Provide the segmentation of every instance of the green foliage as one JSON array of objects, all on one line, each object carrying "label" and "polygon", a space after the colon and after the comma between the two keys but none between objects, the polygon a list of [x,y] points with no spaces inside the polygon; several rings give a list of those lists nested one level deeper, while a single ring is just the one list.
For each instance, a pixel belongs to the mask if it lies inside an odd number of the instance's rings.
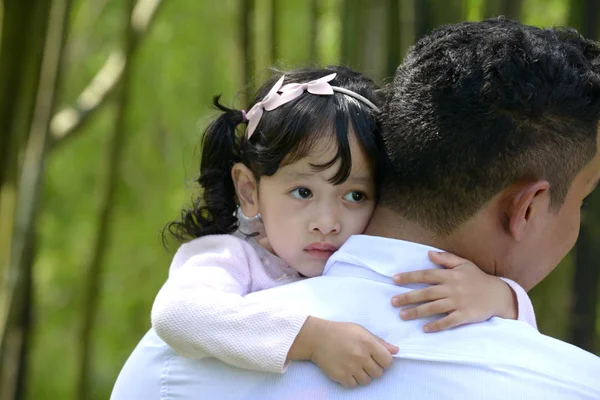
[{"label": "green foliage", "polygon": [[[225,103],[232,104],[243,87],[240,64],[238,0],[207,1],[181,0],[165,2],[135,61],[131,112],[128,116],[125,158],[118,187],[117,206],[102,281],[99,319],[94,336],[93,393],[89,400],[107,399],[121,366],[149,326],[149,314],[154,296],[166,278],[171,257],[177,245],[173,240],[168,250],[161,245],[161,231],[165,223],[177,217],[180,209],[193,195],[198,163],[200,133],[214,112],[209,108],[213,94],[222,93]],[[44,207],[39,222],[39,252],[35,267],[35,329],[27,397],[35,400],[73,398],[77,368],[76,352],[82,308],[85,268],[95,238],[107,156],[108,133],[113,127],[114,108],[106,107],[84,126],[80,136],[57,149],[50,157],[43,201]],[[122,47],[123,3],[117,0],[77,1],[74,6],[60,98],[62,104],[71,103],[99,69],[111,50]],[[310,45],[308,38],[310,2],[302,0],[281,1],[277,41],[282,66],[287,67],[307,64]],[[569,293],[570,268],[564,267],[535,291],[541,329],[562,338],[569,299],[556,293]],[[336,63],[340,58],[342,0],[321,2],[318,24],[318,55],[320,63]],[[545,26],[565,23],[568,15],[567,2],[559,0],[525,0],[523,8],[524,22]],[[257,80],[264,80],[269,62],[269,1],[257,0],[255,22]],[[478,19],[481,14],[482,0],[452,1],[464,7],[464,18]]]}]

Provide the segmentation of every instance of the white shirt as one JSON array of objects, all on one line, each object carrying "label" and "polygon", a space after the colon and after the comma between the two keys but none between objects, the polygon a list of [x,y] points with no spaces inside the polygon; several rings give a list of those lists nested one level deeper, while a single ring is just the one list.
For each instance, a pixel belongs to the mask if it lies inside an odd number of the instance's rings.
[{"label": "white shirt", "polygon": [[390,305],[390,297],[416,288],[393,285],[391,278],[394,273],[436,267],[426,258],[429,247],[397,240],[359,235],[351,238],[330,259],[322,276],[250,294],[254,298],[280,303],[320,318],[358,323],[389,342],[401,347],[391,368],[385,371],[384,376],[365,387],[346,389],[330,380],[311,362],[293,362],[283,376],[235,368],[212,358],[193,360],[178,356],[151,331],[142,340],[122,370],[112,395],[112,400],[197,399],[386,399],[390,398],[417,399],[600,399],[600,358],[573,346],[541,334],[527,323],[497,318],[478,324],[468,325],[435,334],[423,334],[422,326],[435,318],[410,321],[400,321],[397,310]]}]

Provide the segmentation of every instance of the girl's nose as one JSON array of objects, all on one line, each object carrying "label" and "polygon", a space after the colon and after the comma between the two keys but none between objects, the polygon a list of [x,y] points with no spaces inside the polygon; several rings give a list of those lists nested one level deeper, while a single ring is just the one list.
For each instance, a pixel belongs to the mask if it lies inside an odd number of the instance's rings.
[{"label": "girl's nose", "polygon": [[309,229],[311,232],[320,233],[323,235],[327,235],[340,233],[341,229],[341,223],[334,210],[329,208],[325,209],[321,209],[309,225]]}]

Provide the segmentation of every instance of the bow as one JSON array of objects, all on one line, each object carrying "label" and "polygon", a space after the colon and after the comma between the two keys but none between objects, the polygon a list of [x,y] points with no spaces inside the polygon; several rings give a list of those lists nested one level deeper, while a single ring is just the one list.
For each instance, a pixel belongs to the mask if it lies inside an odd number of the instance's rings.
[{"label": "bow", "polygon": [[304,83],[291,83],[284,86],[280,89],[281,97],[287,102],[291,101],[301,95],[306,91],[312,94],[319,95],[333,95],[334,93],[333,89],[328,82],[332,81],[336,77],[337,73],[334,73],[312,81]]},{"label": "bow", "polygon": [[278,92],[283,83],[285,76],[282,76],[263,99],[263,100],[255,104],[246,114],[246,118],[248,121],[248,126],[247,130],[248,138],[250,138],[257,126],[265,110],[270,111],[282,105],[281,101],[281,97]]},{"label": "bow", "polygon": [[249,139],[254,132],[265,110],[270,111],[301,96],[306,91],[312,94],[319,95],[333,95],[334,91],[332,87],[328,82],[334,80],[337,74],[334,73],[312,81],[304,83],[291,83],[282,87],[285,75],[279,79],[263,100],[255,104],[246,114],[246,118],[248,122],[247,134]]}]

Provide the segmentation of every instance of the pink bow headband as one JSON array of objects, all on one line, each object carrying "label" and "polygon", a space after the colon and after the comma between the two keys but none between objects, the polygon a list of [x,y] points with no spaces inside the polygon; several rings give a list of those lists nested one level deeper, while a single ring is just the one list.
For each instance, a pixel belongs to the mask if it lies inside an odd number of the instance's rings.
[{"label": "pink bow headband", "polygon": [[336,86],[332,86],[328,83],[334,79],[338,74],[334,73],[315,80],[304,83],[292,83],[282,86],[285,75],[278,80],[262,101],[256,103],[247,113],[243,109],[242,112],[248,124],[247,133],[249,139],[252,136],[264,112],[273,110],[301,96],[305,91],[315,95],[333,95],[336,91],[352,97],[364,103],[376,112],[380,112],[379,108],[374,104],[363,96],[350,90]]}]

